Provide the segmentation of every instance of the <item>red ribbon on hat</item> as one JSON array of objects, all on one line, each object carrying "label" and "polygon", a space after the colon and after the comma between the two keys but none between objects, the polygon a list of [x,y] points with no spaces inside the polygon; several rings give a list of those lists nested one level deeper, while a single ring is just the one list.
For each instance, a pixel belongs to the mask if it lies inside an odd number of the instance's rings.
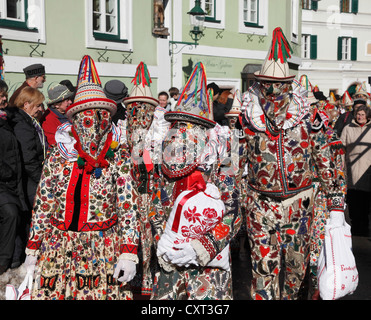
[{"label": "red ribbon on hat", "polygon": [[178,193],[187,190],[194,190],[189,193],[182,198],[178,204],[173,223],[172,227],[172,231],[177,233],[179,228],[181,214],[183,207],[187,201],[198,193],[206,190],[206,184],[202,175],[201,171],[196,170],[190,175],[178,181],[177,180],[177,185],[181,185],[179,189],[177,187],[176,189]]},{"label": "red ribbon on hat", "polygon": [[291,54],[293,51],[291,47],[284,34],[283,33],[281,28],[278,27],[274,29],[273,34],[272,45],[270,51],[269,58],[267,59],[278,61],[276,60],[280,59],[281,63],[284,63],[288,60],[286,59],[291,58],[290,52]]}]

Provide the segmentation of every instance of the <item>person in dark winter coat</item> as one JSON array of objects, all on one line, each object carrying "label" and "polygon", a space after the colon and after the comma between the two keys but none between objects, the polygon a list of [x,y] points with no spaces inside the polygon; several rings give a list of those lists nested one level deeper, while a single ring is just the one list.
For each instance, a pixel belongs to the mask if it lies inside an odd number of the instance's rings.
[{"label": "person in dark winter coat", "polygon": [[15,101],[15,108],[11,108],[11,111],[14,112],[14,117],[12,120],[12,125],[21,149],[22,162],[24,171],[23,175],[25,187],[26,200],[28,201],[29,208],[31,211],[33,205],[36,189],[40,179],[47,148],[46,139],[41,126],[37,120],[36,120],[38,113],[42,111],[42,104],[44,100],[44,96],[39,90],[32,88],[24,88]]},{"label": "person in dark winter coat", "polygon": [[4,273],[11,265],[13,254],[15,247],[17,232],[17,228],[22,211],[26,209],[22,187],[22,171],[20,154],[17,140],[11,127],[8,122],[8,117],[5,111],[7,96],[7,85],[3,86],[3,81],[0,81],[0,138],[0,192],[0,274]]}]

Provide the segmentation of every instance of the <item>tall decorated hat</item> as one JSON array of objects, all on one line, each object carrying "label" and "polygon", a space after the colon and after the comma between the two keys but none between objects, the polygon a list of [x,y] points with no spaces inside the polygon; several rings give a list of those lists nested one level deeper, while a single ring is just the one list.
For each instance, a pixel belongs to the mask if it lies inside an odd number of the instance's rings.
[{"label": "tall decorated hat", "polygon": [[229,112],[225,114],[225,117],[237,117],[241,114],[241,110],[242,102],[240,91],[237,89],[234,94],[234,97],[232,106]]},{"label": "tall decorated hat", "polygon": [[255,77],[259,80],[274,81],[290,81],[295,78],[295,75],[290,75],[289,65],[288,64],[287,59],[291,57],[292,49],[283,32],[281,28],[278,27],[274,29],[273,34],[272,43],[265,61],[262,66],[261,70],[254,73]]},{"label": "tall decorated hat", "polygon": [[159,105],[159,101],[153,97],[151,92],[150,85],[152,81],[146,64],[141,61],[136,70],[136,74],[132,81],[133,87],[128,97],[123,100],[124,104],[127,105],[134,102],[142,102],[151,104],[156,107]]},{"label": "tall decorated hat", "polygon": [[331,91],[330,94],[329,100],[329,104],[335,105],[336,104],[336,100],[334,92]]},{"label": "tall decorated hat", "polygon": [[364,95],[368,98],[369,96],[368,91],[367,93],[366,82],[362,82],[364,83],[361,83],[356,86],[354,95]]},{"label": "tall decorated hat", "polygon": [[310,81],[309,80],[307,75],[302,75],[300,78],[300,82],[307,92],[307,101],[308,101],[310,105],[317,103],[319,101],[315,96],[313,92],[313,87]]},{"label": "tall decorated hat", "polygon": [[91,109],[105,109],[109,111],[112,117],[116,113],[117,109],[116,103],[112,100],[107,98],[104,93],[98,73],[95,64],[93,60],[89,55],[85,55],[82,60],[80,64],[77,87],[74,103],[68,107],[66,114],[69,120],[72,122],[73,115],[81,111]]},{"label": "tall decorated hat", "polygon": [[207,89],[207,82],[205,69],[202,63],[198,62],[195,66],[190,77],[187,82],[181,94],[173,111],[170,111],[165,114],[165,118],[168,122],[182,120],[202,125],[208,128],[212,128],[217,124],[213,119],[212,107],[210,104],[209,93]]},{"label": "tall decorated hat", "polygon": [[346,92],[344,93],[342,98],[341,103],[344,107],[348,106],[352,106],[354,103],[348,91],[344,91]]}]

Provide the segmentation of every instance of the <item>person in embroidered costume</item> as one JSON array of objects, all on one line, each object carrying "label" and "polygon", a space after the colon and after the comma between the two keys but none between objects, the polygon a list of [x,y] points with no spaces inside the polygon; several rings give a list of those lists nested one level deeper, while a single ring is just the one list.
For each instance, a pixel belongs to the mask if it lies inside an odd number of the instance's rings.
[{"label": "person in embroidered costume", "polygon": [[[313,300],[317,300],[319,296],[317,272],[319,255],[322,248],[325,234],[325,226],[330,213],[327,207],[327,197],[326,192],[321,183],[315,164],[313,164],[313,182],[314,192],[313,215],[311,228],[309,268],[307,272],[308,278],[308,283],[306,280],[302,287],[301,295],[309,295]],[[317,130],[321,129],[328,137],[329,141],[332,141],[335,145],[337,140],[339,140],[334,130],[332,129],[327,121],[327,116],[323,116],[323,112],[317,104],[319,101],[313,93],[311,84],[307,76],[303,75],[300,79],[300,83],[307,92],[307,101],[310,105],[311,122],[313,127]],[[337,170],[337,174],[343,177],[341,180],[343,189],[345,186],[346,179],[344,169],[345,162],[343,158],[344,153],[344,149],[340,147],[338,148],[333,148],[334,156],[334,164]]]},{"label": "person in embroidered costume", "polygon": [[[139,234],[137,213],[138,205],[134,182],[129,170],[130,156],[127,145],[119,146],[120,132],[110,120],[116,111],[116,103],[105,97],[94,62],[89,56],[84,56],[80,65],[77,90],[74,102],[67,110],[66,114],[72,124],[66,123],[58,128],[56,135],[57,147],[52,149],[45,163],[36,195],[28,244],[26,250],[26,266],[29,271],[36,270],[36,277],[31,299],[38,300],[50,299],[57,300],[84,300],[131,299],[132,295],[129,283],[136,273],[137,253]],[[120,277],[121,270],[125,274]]]},{"label": "person in embroidered costume", "polygon": [[155,277],[152,299],[170,300],[193,299],[232,299],[232,277],[230,263],[229,243],[240,227],[241,219],[238,204],[239,194],[234,176],[229,175],[221,169],[221,162],[217,162],[218,156],[217,152],[220,148],[218,131],[222,127],[214,128],[216,124],[213,120],[209,94],[207,90],[204,66],[199,62],[195,67],[174,109],[165,114],[165,119],[170,122],[171,126],[163,140],[161,169],[160,173],[163,182],[155,193],[161,201],[157,202],[155,214],[150,217],[155,233],[158,260],[160,268]]},{"label": "person in embroidered costume", "polygon": [[240,260],[247,260],[247,254],[245,246],[246,238],[246,209],[247,185],[246,162],[247,152],[245,135],[242,129],[240,119],[242,102],[240,90],[236,90],[234,94],[231,110],[225,114],[229,125],[228,135],[232,138],[230,143],[236,143],[238,140],[238,152],[232,153],[230,154],[239,156],[238,160],[230,163],[234,163],[238,164],[238,169],[234,168],[232,169],[238,171],[236,178],[238,188],[240,191],[240,197],[239,204],[243,221],[240,230],[232,242],[231,247],[233,253],[233,249],[238,250]]},{"label": "person in embroidered costume", "polygon": [[123,101],[127,109],[127,118],[126,137],[131,155],[132,163],[132,169],[138,194],[140,222],[140,239],[139,264],[138,272],[133,284],[136,293],[144,295],[150,295],[152,291],[154,267],[157,260],[156,256],[153,252],[153,242],[151,226],[149,222],[149,216],[153,210],[153,202],[157,199],[153,193],[153,186],[156,181],[158,167],[154,157],[153,146],[154,136],[162,127],[161,122],[167,122],[163,120],[164,110],[158,106],[158,100],[153,98],[150,86],[152,81],[150,75],[147,65],[141,61],[137,68],[135,76],[132,81],[133,87],[128,97]]},{"label": "person in embroidered costume", "polygon": [[[306,90],[289,74],[288,59],[292,50],[280,27],[273,31],[272,44],[261,70],[255,73],[256,81],[243,96],[243,124],[246,135],[248,155],[247,159],[249,192],[247,202],[247,229],[251,251],[253,274],[251,294],[253,300],[284,299],[296,299],[308,265],[313,203],[313,175],[312,164],[316,168],[321,185],[327,199],[327,208],[330,212],[330,219],[334,219],[344,214],[344,197],[346,188],[343,175],[339,173],[335,165],[336,150],[342,147],[341,141],[329,139],[322,119],[318,116],[312,121],[306,96]],[[283,290],[280,289],[279,273],[284,271]],[[286,262],[283,266],[282,259]]]}]

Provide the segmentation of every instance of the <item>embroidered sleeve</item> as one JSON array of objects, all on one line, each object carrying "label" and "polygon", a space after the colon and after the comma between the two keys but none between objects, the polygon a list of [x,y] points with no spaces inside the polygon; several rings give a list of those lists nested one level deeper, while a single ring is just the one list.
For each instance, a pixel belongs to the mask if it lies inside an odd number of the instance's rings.
[{"label": "embroidered sleeve", "polygon": [[149,219],[152,226],[153,231],[154,235],[154,244],[156,245],[164,231],[165,230],[166,222],[170,214],[172,208],[171,193],[175,183],[168,181],[165,186],[164,182],[165,178],[160,172],[160,175],[157,175],[153,182],[152,205],[150,211]]},{"label": "embroidered sleeve", "polygon": [[340,139],[339,139],[331,128],[327,127],[323,124],[321,126],[321,120],[317,118],[314,121],[311,134],[313,149],[313,158],[315,166],[321,186],[327,196],[327,206],[329,211],[334,210],[344,210],[346,187],[345,167],[344,158],[344,147]]},{"label": "embroidered sleeve", "polygon": [[138,197],[133,178],[130,171],[130,156],[126,153],[125,149],[120,149],[121,155],[117,161],[117,209],[119,220],[120,232],[119,230],[120,242],[120,259],[127,259],[139,263],[138,254],[139,234]]},{"label": "embroidered sleeve", "polygon": [[45,232],[49,229],[51,214],[56,211],[55,193],[53,192],[52,163],[57,163],[58,161],[56,155],[57,150],[53,149],[49,156],[46,160],[43,169],[40,182],[37,188],[32,215],[29,238],[27,243],[26,250],[27,255],[39,255],[39,249],[43,240]]},{"label": "embroidered sleeve", "polygon": [[223,202],[224,202],[226,210],[221,222],[217,224],[213,230],[198,239],[192,240],[192,246],[195,250],[197,254],[199,262],[203,265],[206,265],[229,244],[232,238],[236,235],[240,228],[242,221],[241,213],[239,209],[239,191],[236,185],[235,177],[231,176],[218,176],[215,182],[221,193]]}]

